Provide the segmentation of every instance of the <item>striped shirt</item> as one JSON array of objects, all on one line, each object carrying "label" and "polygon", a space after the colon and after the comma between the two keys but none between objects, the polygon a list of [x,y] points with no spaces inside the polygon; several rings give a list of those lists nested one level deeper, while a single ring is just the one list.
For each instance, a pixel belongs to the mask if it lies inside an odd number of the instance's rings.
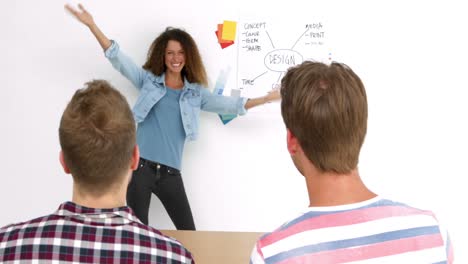
[{"label": "striped shirt", "polygon": [[193,263],[191,254],[177,241],[163,235],[159,231],[140,222],[128,206],[109,209],[97,209],[80,206],[71,202],[67,202],[60,205],[59,209],[53,214],[17,224],[6,226],[0,229],[0,263],[114,263]]},{"label": "striped shirt", "polygon": [[376,197],[367,201],[348,205],[327,207],[311,207],[298,217],[286,223],[273,232],[263,235],[257,242],[253,250],[250,263],[275,263],[279,264],[294,263],[434,263],[453,263],[453,251],[448,234],[440,225],[432,212],[414,208],[400,203]]}]

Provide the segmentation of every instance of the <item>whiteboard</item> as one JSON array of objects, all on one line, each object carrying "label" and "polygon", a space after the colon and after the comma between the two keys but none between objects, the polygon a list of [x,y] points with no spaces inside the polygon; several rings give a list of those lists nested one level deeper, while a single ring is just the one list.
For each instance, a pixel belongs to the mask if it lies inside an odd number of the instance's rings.
[{"label": "whiteboard", "polygon": [[[468,148],[466,117],[468,112],[466,66],[468,59],[466,26],[468,21],[462,1],[328,1],[324,2],[302,1],[273,2],[264,0],[248,1],[181,0],[176,3],[150,0],[107,0],[95,1],[83,0],[83,4],[91,11],[100,27],[109,37],[118,41],[124,51],[138,64],[143,64],[150,44],[156,36],[168,26],[182,27],[192,34],[198,44],[209,75],[209,90],[221,79],[226,96],[242,88],[242,95],[254,96],[270,90],[281,77],[281,71],[264,63],[270,53],[285,60],[298,53],[305,59],[312,58],[325,61],[336,60],[348,64],[362,78],[367,90],[369,105],[368,133],[361,154],[359,169],[362,177],[371,189],[382,196],[434,211],[448,228],[455,246],[455,254],[460,263],[468,262],[468,258],[462,247],[468,243],[468,232],[460,212],[465,204],[466,153]],[[1,226],[53,212],[61,202],[71,199],[71,177],[63,173],[58,162],[58,126],[62,111],[75,90],[91,79],[107,79],[124,94],[132,106],[137,97],[137,92],[128,81],[112,68],[88,30],[63,11],[64,1],[2,1],[0,49],[3,55],[0,65],[2,92],[0,107],[2,121],[1,138],[1,166],[3,170],[0,187]],[[224,124],[218,114],[202,113],[199,140],[186,144],[182,168],[182,174],[198,230],[270,231],[308,206],[308,199],[304,179],[295,169],[286,150],[286,131],[280,115],[279,102],[250,110],[248,114]],[[265,47],[264,52],[248,53],[242,49],[242,34],[247,32],[243,25],[264,22],[266,26],[257,40]],[[303,39],[293,46],[309,25],[319,24],[323,26],[324,38],[322,48],[306,49]],[[221,48],[215,33],[217,25],[226,21],[237,22],[235,43],[225,49]],[[159,200],[153,196],[150,212],[150,224],[161,229],[174,228]],[[242,83],[242,79],[254,81],[252,85]]]}]

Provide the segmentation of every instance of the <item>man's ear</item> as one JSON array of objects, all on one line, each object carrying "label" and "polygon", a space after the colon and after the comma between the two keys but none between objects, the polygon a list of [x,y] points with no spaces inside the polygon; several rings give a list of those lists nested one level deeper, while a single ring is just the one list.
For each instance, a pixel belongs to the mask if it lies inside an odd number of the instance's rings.
[{"label": "man's ear", "polygon": [[136,170],[138,167],[140,156],[139,148],[137,144],[136,146],[135,144],[132,155],[131,168],[132,170]]},{"label": "man's ear", "polygon": [[290,155],[295,155],[298,151],[300,147],[298,140],[292,133],[288,128],[287,131],[287,148]]},{"label": "man's ear", "polygon": [[70,170],[66,164],[64,159],[64,155],[62,150],[61,150],[59,155],[59,159],[63,169],[66,174],[70,174],[71,173]]}]

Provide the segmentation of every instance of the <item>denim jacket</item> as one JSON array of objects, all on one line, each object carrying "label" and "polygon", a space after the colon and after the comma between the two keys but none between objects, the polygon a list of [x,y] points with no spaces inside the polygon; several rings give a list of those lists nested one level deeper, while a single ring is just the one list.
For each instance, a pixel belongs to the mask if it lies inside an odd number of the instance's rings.
[{"label": "denim jacket", "polygon": [[[234,114],[243,115],[247,112],[244,106],[248,98],[223,96],[213,94],[207,89],[198,84],[188,82],[185,78],[183,89],[179,101],[183,125],[186,135],[186,139],[190,141],[194,140],[198,137],[199,119],[199,114],[201,110],[223,114]],[[109,60],[115,69],[125,76],[140,92],[139,96],[133,108],[133,113],[137,123],[143,122],[153,106],[166,94],[165,78],[164,74],[157,76],[137,65],[127,56],[121,51],[117,42],[112,40],[112,45],[105,51],[105,55]]]}]

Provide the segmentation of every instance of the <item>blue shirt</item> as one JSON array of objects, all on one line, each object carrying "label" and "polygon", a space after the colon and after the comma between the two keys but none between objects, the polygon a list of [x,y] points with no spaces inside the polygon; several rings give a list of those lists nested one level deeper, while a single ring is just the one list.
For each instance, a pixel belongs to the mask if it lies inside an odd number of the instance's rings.
[{"label": "blue shirt", "polygon": [[140,147],[140,154],[147,159],[159,162],[180,170],[182,154],[186,137],[179,108],[179,101],[181,90],[176,90],[168,88],[165,96],[156,104],[152,108],[145,121],[138,124],[137,137],[137,142]]},{"label": "blue shirt", "polygon": [[[112,40],[112,45],[105,51],[105,55],[109,60],[115,69],[129,79],[136,88],[141,91],[133,109],[135,119],[138,124],[138,130],[143,126],[139,123],[153,122],[154,118],[148,118],[148,115],[156,115],[161,114],[158,110],[152,111],[153,107],[167,94],[167,89],[164,82],[165,79],[164,74],[157,76],[137,65],[127,56],[121,51],[118,44]],[[232,114],[243,115],[246,113],[245,104],[248,98],[222,96],[213,94],[207,89],[196,83],[191,83],[185,78],[183,88],[181,91],[179,102],[179,108],[186,140],[194,140],[198,137],[199,121],[199,114],[201,110],[223,114]],[[149,130],[145,133],[136,132],[138,136],[137,141],[141,141],[148,142],[155,139],[154,133],[170,134],[159,130],[148,133]],[[140,149],[146,147],[139,144]],[[158,162],[165,164],[159,160],[152,160]],[[170,155],[172,154],[162,153],[164,155]],[[143,155],[143,158],[151,159]],[[180,157],[180,161],[182,153],[179,153]],[[165,126],[159,129],[165,129]]]}]

